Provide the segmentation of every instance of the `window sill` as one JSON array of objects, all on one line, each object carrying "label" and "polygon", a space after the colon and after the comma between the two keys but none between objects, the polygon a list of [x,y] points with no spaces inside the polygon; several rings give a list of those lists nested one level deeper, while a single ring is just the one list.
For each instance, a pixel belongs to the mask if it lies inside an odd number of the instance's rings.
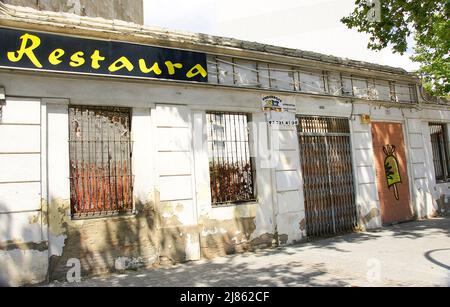
[{"label": "window sill", "polygon": [[136,212],[134,211],[128,211],[124,212],[110,213],[82,214],[72,215],[71,217],[72,221],[81,221],[89,220],[110,219],[115,219],[128,218],[136,216]]},{"label": "window sill", "polygon": [[234,202],[219,204],[212,204],[212,208],[214,209],[218,208],[237,207],[252,205],[258,205],[258,201],[255,199],[256,200],[251,200],[243,202]]},{"label": "window sill", "polygon": [[220,206],[212,206],[212,208],[209,215],[208,215],[210,219],[215,220],[222,220],[220,221],[229,220],[247,218],[255,218],[257,215],[259,204],[257,200],[253,201],[245,202],[236,204],[234,203],[225,204]]},{"label": "window sill", "polygon": [[436,180],[436,183],[439,184],[445,184],[450,183],[450,179],[445,179],[447,180]]}]

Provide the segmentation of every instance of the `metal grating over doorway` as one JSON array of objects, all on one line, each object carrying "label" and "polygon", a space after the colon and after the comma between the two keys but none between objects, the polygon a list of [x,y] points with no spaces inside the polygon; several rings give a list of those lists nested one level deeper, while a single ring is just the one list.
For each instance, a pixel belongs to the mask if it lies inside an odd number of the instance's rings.
[{"label": "metal grating over doorway", "polygon": [[298,116],[298,131],[304,186],[306,222],[306,229],[308,238],[330,236],[340,233],[353,231],[357,225],[357,211],[355,197],[355,191],[352,161],[350,128],[348,119],[344,118],[318,117],[306,117]]},{"label": "metal grating over doorway", "polygon": [[77,106],[69,108],[70,131],[69,135],[70,153],[71,212],[74,217],[81,217],[95,215],[108,215],[129,212],[133,209],[131,154],[131,144],[130,129],[131,125],[130,110],[126,108],[106,108]]}]

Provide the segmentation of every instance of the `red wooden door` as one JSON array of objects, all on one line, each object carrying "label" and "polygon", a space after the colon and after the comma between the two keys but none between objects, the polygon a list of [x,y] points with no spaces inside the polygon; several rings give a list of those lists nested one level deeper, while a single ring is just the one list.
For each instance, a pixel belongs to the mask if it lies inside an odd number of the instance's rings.
[{"label": "red wooden door", "polygon": [[410,204],[410,193],[404,137],[402,125],[397,123],[379,122],[372,124],[373,147],[374,151],[377,177],[379,200],[380,198],[382,220],[383,224],[390,224],[396,222],[406,221],[411,219],[413,215]]}]

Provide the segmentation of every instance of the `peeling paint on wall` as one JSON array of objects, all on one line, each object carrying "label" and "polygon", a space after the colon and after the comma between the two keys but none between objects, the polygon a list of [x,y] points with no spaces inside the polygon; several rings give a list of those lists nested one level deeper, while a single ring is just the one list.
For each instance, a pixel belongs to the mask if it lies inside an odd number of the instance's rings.
[{"label": "peeling paint on wall", "polygon": [[9,241],[4,243],[0,243],[0,250],[5,251],[19,250],[26,251],[28,250],[42,252],[47,251],[48,247],[48,243],[47,241],[41,242],[28,242],[26,243],[14,241]]},{"label": "peeling paint on wall", "polygon": [[381,213],[379,209],[377,208],[372,208],[362,219],[363,226],[364,225],[366,225],[370,223],[373,219],[378,218],[381,216]]},{"label": "peeling paint on wall", "polygon": [[41,209],[37,214],[30,217],[29,218],[29,224],[37,224],[42,223],[43,226],[47,226],[48,224],[48,206],[46,200],[42,199],[40,205]]},{"label": "peeling paint on wall", "polygon": [[68,226],[71,220],[70,213],[70,200],[55,200],[48,206],[49,238],[49,257],[57,257],[62,256],[66,240],[68,236]]},{"label": "peeling paint on wall", "polygon": [[300,229],[302,232],[306,231],[306,219],[302,219],[300,222]]},{"label": "peeling paint on wall", "polygon": [[204,216],[201,220],[202,230],[200,239],[202,256],[205,258],[210,259],[219,256],[248,251],[255,247],[251,239],[256,228],[255,218],[240,218],[228,220],[224,220],[206,219]]},{"label": "peeling paint on wall", "polygon": [[[72,220],[68,214],[68,201],[53,202],[56,208],[51,216],[51,246],[55,244],[55,250],[51,251],[50,268],[50,279],[59,279],[64,278],[67,271],[66,264],[69,259],[74,258],[80,259],[83,276],[101,275],[114,271],[116,266],[116,259],[120,258],[133,259],[142,259],[143,266],[151,267],[158,261],[160,237],[156,229],[155,212],[150,209],[155,206],[151,204],[138,204],[139,211],[134,215],[92,219],[78,220]],[[63,225],[60,227],[52,227],[53,223]]]},{"label": "peeling paint on wall", "polygon": [[277,243],[278,239],[276,239],[275,235],[267,233],[265,234],[258,236],[260,237],[254,238],[251,242],[251,246],[256,249],[260,249],[267,248],[271,247],[276,246],[276,241]]},{"label": "peeling paint on wall", "polygon": [[284,234],[280,235],[278,235],[278,239],[280,244],[282,245],[286,245],[289,239],[288,235]]},{"label": "peeling paint on wall", "polygon": [[59,200],[53,200],[50,205],[48,210],[49,222],[49,232],[54,236],[58,236],[63,235],[67,233],[68,224],[69,224],[71,220],[70,213],[70,200],[63,200],[57,199]]},{"label": "peeling paint on wall", "polygon": [[439,213],[444,215],[450,213],[450,195],[441,194],[439,199],[437,199],[438,209],[439,207]]}]

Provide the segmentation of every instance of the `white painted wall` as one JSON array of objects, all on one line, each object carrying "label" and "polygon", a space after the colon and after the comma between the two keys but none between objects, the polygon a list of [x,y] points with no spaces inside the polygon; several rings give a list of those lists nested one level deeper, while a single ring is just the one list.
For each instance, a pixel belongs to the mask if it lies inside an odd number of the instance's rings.
[{"label": "white painted wall", "polygon": [[132,146],[132,162],[134,181],[133,189],[135,201],[136,204],[147,205],[151,203],[155,204],[155,160],[154,149],[155,137],[152,131],[152,123],[153,125],[150,106],[149,108],[133,108],[132,111],[131,130]]},{"label": "white painted wall", "polygon": [[[43,223],[42,208],[43,189],[42,180],[41,150],[45,143],[45,132],[42,128],[42,121],[46,120],[41,118],[41,100],[7,97],[6,105],[2,107],[0,121],[0,245],[8,247],[0,252],[0,282],[6,282],[10,285],[17,286],[26,283],[43,282],[47,274],[47,263],[48,255],[46,250],[35,250],[25,247],[47,242],[46,227]],[[12,244],[16,247],[8,248]]]},{"label": "white painted wall", "polygon": [[[361,124],[359,116],[356,116],[351,122],[351,127],[353,148],[356,192],[356,201],[361,219],[375,212],[379,216],[367,221],[367,224],[362,226],[368,229],[374,229],[382,227],[380,202],[378,193],[375,163],[375,158],[373,148],[373,142],[370,124]],[[362,108],[357,108],[359,112],[363,113],[368,110]]]},{"label": "white painted wall", "polygon": [[[70,204],[70,162],[68,140],[69,142],[69,119],[68,115],[69,99],[55,99],[53,100],[43,100],[46,102],[47,114],[47,183],[49,210],[49,220],[56,223],[60,219],[57,206],[61,206],[64,202],[66,205],[66,213],[63,215],[65,219],[71,219]],[[54,256],[62,256],[64,245],[68,235],[55,230],[61,227],[55,227],[56,229],[50,226],[49,231],[49,257]]]},{"label": "white painted wall", "polygon": [[[276,203],[276,194],[272,193],[275,189],[276,184],[274,172],[274,166],[272,162],[273,158],[269,150],[271,147],[270,143],[269,130],[265,115],[261,112],[252,113],[252,123],[250,126],[250,140],[252,148],[252,152],[255,157],[256,176],[255,181],[256,185],[257,203],[255,218],[256,228],[251,239],[255,239],[268,234],[274,234],[276,230],[276,212],[277,208]],[[262,99],[260,97],[256,98],[254,99]]]},{"label": "white painted wall", "polygon": [[[157,172],[158,176],[157,187],[159,194],[160,205],[164,206],[162,223],[161,227],[165,228],[197,225],[198,221],[195,192],[194,164],[193,149],[193,118],[191,110],[184,106],[157,104],[153,112],[155,119],[156,142],[154,146],[157,152],[156,157]],[[189,235],[186,241],[186,256],[187,260],[200,260],[200,239],[198,235]],[[165,224],[170,218],[175,218],[180,225]],[[166,160],[166,164],[161,163]]]},{"label": "white painted wall", "polygon": [[[305,217],[304,202],[301,176],[299,146],[296,126],[275,126],[268,129],[271,129],[273,143],[279,143],[275,148],[275,153],[276,164],[274,168],[276,184],[276,203],[275,210],[277,225],[277,230],[279,235],[288,235],[287,245],[300,241],[305,234],[301,230],[300,226]],[[290,120],[295,120],[295,114],[289,114]]]},{"label": "white painted wall", "polygon": [[[419,119],[411,118],[406,120],[407,140],[409,144],[409,160],[411,173],[409,177],[413,179],[412,184],[413,191],[412,196],[414,211],[417,217],[424,218],[431,216],[437,209],[435,200],[433,196],[433,180],[430,173],[430,169],[434,169],[433,163],[429,164],[428,157],[432,157],[430,132],[427,122],[423,122]],[[427,140],[430,140],[430,147],[425,146]],[[427,169],[427,165],[432,166]]]}]

